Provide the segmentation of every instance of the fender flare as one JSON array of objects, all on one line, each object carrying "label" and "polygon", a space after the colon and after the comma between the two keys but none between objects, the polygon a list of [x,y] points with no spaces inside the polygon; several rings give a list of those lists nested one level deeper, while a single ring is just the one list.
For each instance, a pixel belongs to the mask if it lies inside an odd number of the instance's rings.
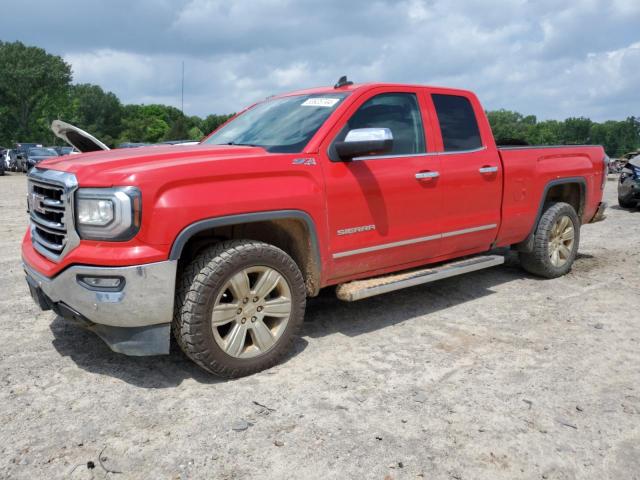
[{"label": "fender flare", "polygon": [[252,223],[263,221],[285,219],[295,219],[302,220],[308,229],[315,262],[319,271],[322,267],[317,231],[312,217],[306,212],[299,210],[277,210],[231,215],[204,219],[193,223],[182,229],[173,242],[169,257],[170,260],[178,260],[182,253],[183,248],[192,237],[198,233],[212,228]]},{"label": "fender flare", "polygon": [[577,177],[567,177],[549,181],[545,186],[542,193],[538,209],[531,231],[525,240],[516,244],[517,250],[524,252],[531,252],[533,249],[533,242],[536,229],[543,212],[544,207],[548,192],[552,188],[559,185],[570,184],[578,184],[580,192],[580,204],[579,211],[577,213],[580,220],[582,223],[582,212],[586,203],[586,199],[587,183],[585,178],[581,176]]}]

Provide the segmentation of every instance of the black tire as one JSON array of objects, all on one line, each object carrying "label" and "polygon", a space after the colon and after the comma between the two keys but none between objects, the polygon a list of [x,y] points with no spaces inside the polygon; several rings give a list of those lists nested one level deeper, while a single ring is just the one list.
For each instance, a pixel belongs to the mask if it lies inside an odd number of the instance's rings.
[{"label": "black tire", "polygon": [[[249,375],[271,367],[280,362],[291,349],[303,321],[306,303],[306,291],[303,277],[298,267],[291,257],[277,247],[261,242],[249,240],[233,240],[219,243],[207,248],[198,254],[180,273],[176,293],[175,312],[172,327],[173,334],[179,346],[190,359],[206,370],[221,377],[234,378]],[[276,270],[287,282],[291,295],[291,312],[283,332],[272,347],[266,353],[250,358],[237,358],[226,353],[217,342],[214,336],[211,322],[214,305],[227,281],[238,272],[254,266],[264,266]]]},{"label": "black tire", "polygon": [[623,208],[630,209],[635,208],[638,204],[638,202],[634,200],[630,200],[622,198],[623,197],[618,196],[618,200],[619,206]]},{"label": "black tire", "polygon": [[[534,244],[532,252],[519,252],[519,257],[521,265],[527,272],[546,278],[556,278],[564,275],[570,271],[578,251],[580,235],[580,221],[576,212],[572,206],[566,203],[559,202],[547,205],[538,223],[534,236]],[[573,224],[574,239],[570,254],[563,265],[559,266],[553,265],[550,257],[549,242],[551,238],[552,229],[558,220],[563,216],[567,216]]]}]

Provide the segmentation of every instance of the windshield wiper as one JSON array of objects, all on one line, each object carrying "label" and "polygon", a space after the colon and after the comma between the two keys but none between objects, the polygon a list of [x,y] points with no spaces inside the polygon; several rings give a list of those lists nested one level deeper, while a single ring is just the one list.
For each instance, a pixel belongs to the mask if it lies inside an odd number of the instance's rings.
[{"label": "windshield wiper", "polygon": [[243,143],[238,143],[231,141],[232,142],[227,142],[226,145],[241,146],[245,146],[255,147],[259,146],[255,144]]}]

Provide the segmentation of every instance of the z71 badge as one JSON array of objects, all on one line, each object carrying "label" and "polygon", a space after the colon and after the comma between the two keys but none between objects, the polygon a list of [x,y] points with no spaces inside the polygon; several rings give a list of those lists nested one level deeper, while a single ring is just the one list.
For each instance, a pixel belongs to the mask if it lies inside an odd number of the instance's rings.
[{"label": "z71 badge", "polygon": [[311,166],[316,165],[316,160],[313,158],[297,158],[292,161],[293,166],[294,165],[307,165]]}]

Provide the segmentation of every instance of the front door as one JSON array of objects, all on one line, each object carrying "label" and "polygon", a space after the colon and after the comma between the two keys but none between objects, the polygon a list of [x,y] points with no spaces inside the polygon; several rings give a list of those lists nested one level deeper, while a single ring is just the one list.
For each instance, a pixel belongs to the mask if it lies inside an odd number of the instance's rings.
[{"label": "front door", "polygon": [[[430,132],[428,121],[423,114],[423,99],[416,90],[400,88],[389,92],[379,88],[355,102],[330,135],[326,145],[321,151],[327,194],[329,235],[333,266],[333,279],[388,268],[431,258],[437,255],[439,248],[441,198],[439,184],[440,156],[427,153],[431,145],[425,138],[425,132]],[[349,131],[358,128],[389,128],[393,136],[393,150],[385,155],[360,157],[349,161],[341,161],[330,148],[333,142],[343,140]]]}]

